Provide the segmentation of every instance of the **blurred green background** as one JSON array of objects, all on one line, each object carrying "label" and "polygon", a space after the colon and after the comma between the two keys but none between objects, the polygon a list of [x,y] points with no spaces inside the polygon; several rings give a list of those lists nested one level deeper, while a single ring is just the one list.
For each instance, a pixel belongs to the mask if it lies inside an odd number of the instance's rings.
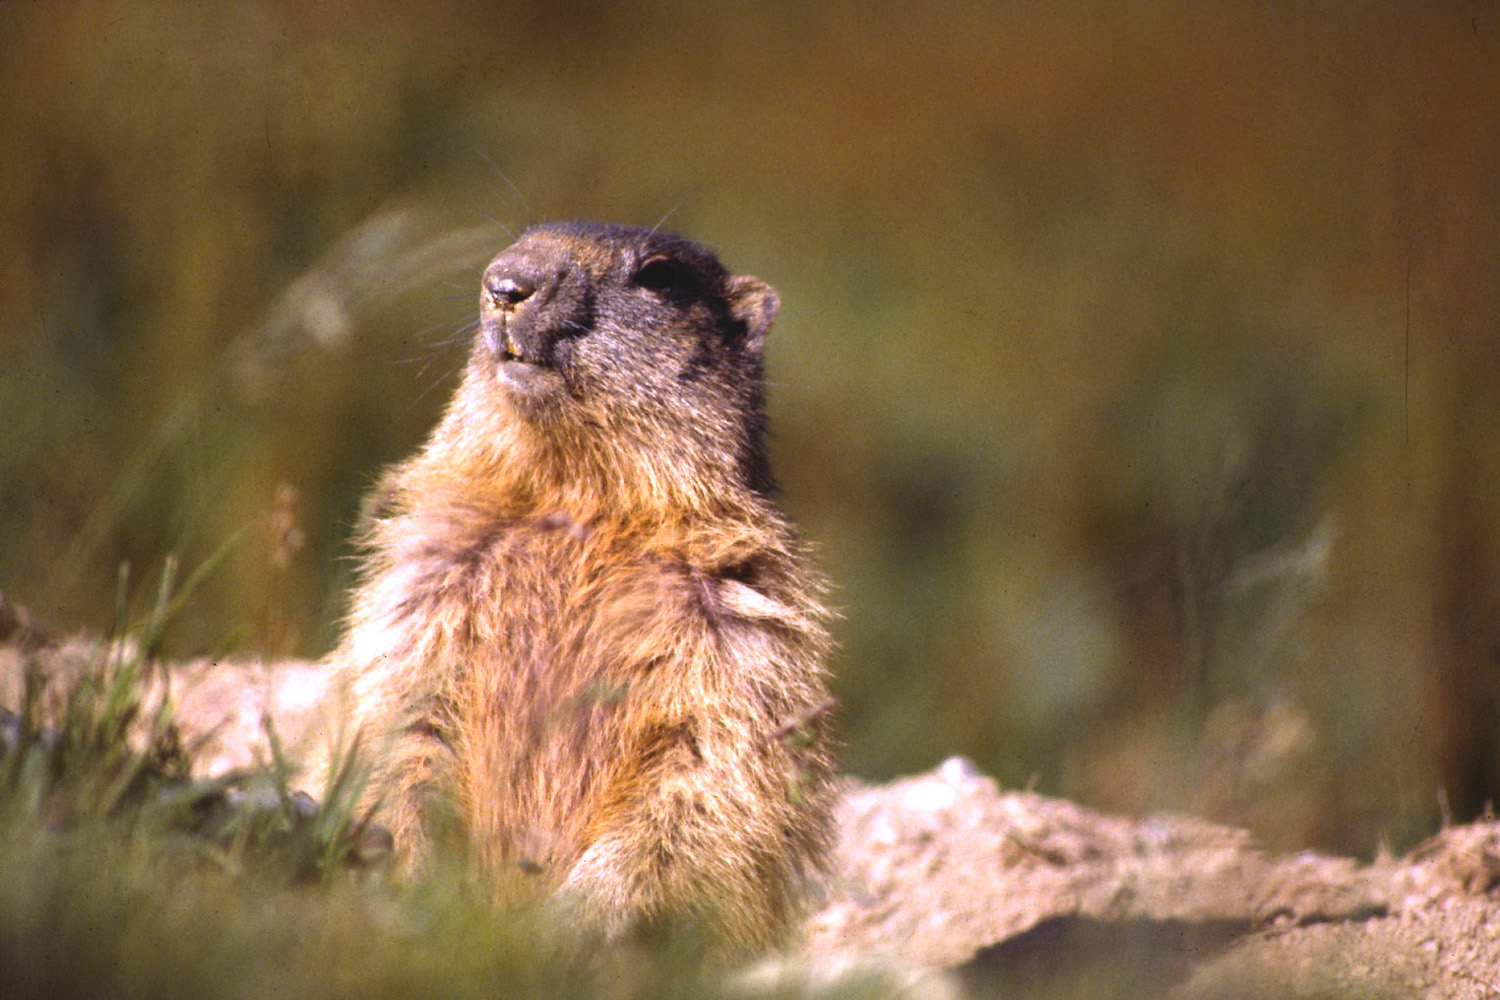
[{"label": "blurred green background", "polygon": [[379,470],[416,447],[450,391],[482,264],[528,222],[573,217],[666,226],[715,246],[731,268],[770,280],[784,297],[770,352],[776,460],[789,505],[839,584],[837,683],[850,771],[880,779],[965,753],[1003,781],[1130,812],[1177,808],[1248,826],[1273,847],[1398,848],[1500,795],[1500,5],[1490,2],[1040,2],[623,4],[238,2],[229,4],[8,1],[0,14],[0,588],[56,629],[109,627],[122,562],[144,589],[169,552],[193,564],[243,529],[244,541],[173,638],[177,649],[319,655],[332,643],[359,499]]}]

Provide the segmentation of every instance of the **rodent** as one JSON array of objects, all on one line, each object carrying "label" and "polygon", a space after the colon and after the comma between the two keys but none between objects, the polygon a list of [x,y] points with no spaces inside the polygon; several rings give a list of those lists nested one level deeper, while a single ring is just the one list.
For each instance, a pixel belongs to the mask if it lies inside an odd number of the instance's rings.
[{"label": "rodent", "polygon": [[400,850],[417,862],[445,830],[456,838],[503,903],[554,897],[608,939],[683,920],[701,925],[720,954],[747,958],[783,944],[830,845],[834,755],[827,722],[825,582],[778,504],[766,452],[763,347],[780,300],[764,281],[730,274],[709,249],[677,235],[623,226],[560,222],[528,228],[483,273],[479,325],[460,385],[425,447],[385,476],[361,536],[365,549],[342,642],[331,656],[359,730],[384,748],[371,783]]}]

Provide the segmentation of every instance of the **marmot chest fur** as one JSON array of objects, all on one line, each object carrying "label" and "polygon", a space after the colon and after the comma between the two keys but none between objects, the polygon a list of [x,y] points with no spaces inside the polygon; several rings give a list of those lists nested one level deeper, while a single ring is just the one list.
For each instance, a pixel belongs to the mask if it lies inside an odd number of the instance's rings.
[{"label": "marmot chest fur", "polygon": [[829,842],[831,754],[822,719],[826,707],[823,584],[776,503],[766,455],[761,349],[779,303],[773,289],[754,278],[730,275],[709,251],[679,236],[626,227],[558,223],[529,229],[484,271],[478,331],[460,388],[424,449],[387,475],[365,534],[368,549],[344,641],[334,655],[361,732],[382,752],[374,784],[400,848],[419,856],[439,836],[454,834],[503,900],[556,891],[605,934],[683,916],[703,921],[728,953],[753,954],[780,941]]}]

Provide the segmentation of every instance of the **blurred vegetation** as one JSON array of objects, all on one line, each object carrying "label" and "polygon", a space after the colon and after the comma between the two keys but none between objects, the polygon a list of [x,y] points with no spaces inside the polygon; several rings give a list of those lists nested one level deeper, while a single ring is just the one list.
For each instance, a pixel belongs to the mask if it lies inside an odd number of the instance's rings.
[{"label": "blurred vegetation", "polygon": [[[315,997],[553,998],[790,997],[810,994],[794,970],[751,991],[727,978],[688,930],[637,944],[603,949],[545,909],[497,911],[452,857],[437,859],[420,882],[392,877],[390,835],[354,810],[364,773],[356,749],[335,766],[319,803],[294,787],[297,776],[272,741],[272,759],[243,773],[194,780],[193,753],[176,728],[171,699],[149,694],[148,676],[160,667],[154,641],[204,576],[198,573],[178,590],[170,563],[145,624],[119,641],[97,643],[93,660],[69,676],[41,657],[26,661],[26,695],[18,713],[0,712],[0,991],[11,1000],[117,997]],[[893,996],[892,983],[867,972],[849,975],[817,995],[855,999]]]},{"label": "blurred vegetation", "polygon": [[770,351],[776,458],[788,503],[841,586],[837,674],[850,770],[881,778],[964,752],[1002,780],[1120,810],[1187,809],[1250,827],[1273,846],[1406,846],[1438,822],[1440,800],[1462,820],[1500,792],[1500,20],[1493,2],[1062,2],[792,5],[756,0],[731,5],[252,2],[222,5],[11,2],[0,12],[0,586],[54,627],[108,627],[117,565],[200,560],[239,530],[250,534],[163,642],[184,653],[238,637],[246,650],[317,655],[332,642],[359,498],[379,468],[414,449],[451,388],[480,266],[528,221],[572,216],[668,226],[718,247],[730,266],[776,284],[785,302]]}]

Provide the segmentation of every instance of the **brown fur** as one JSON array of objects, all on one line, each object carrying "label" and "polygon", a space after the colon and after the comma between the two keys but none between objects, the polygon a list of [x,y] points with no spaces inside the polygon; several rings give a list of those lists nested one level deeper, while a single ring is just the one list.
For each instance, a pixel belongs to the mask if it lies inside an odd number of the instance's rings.
[{"label": "brown fur", "polygon": [[480,329],[462,384],[426,447],[385,479],[365,538],[369,548],[343,643],[333,656],[362,731],[390,742],[374,784],[399,845],[418,858],[438,832],[452,827],[505,902],[556,891],[594,926],[613,937],[640,925],[691,917],[706,923],[723,950],[736,956],[761,952],[781,941],[829,839],[831,753],[821,718],[825,705],[822,582],[774,501],[764,451],[761,349],[777,304],[774,291],[756,279],[729,276],[709,252],[679,237],[628,228],[567,224],[530,229],[486,270]]}]

